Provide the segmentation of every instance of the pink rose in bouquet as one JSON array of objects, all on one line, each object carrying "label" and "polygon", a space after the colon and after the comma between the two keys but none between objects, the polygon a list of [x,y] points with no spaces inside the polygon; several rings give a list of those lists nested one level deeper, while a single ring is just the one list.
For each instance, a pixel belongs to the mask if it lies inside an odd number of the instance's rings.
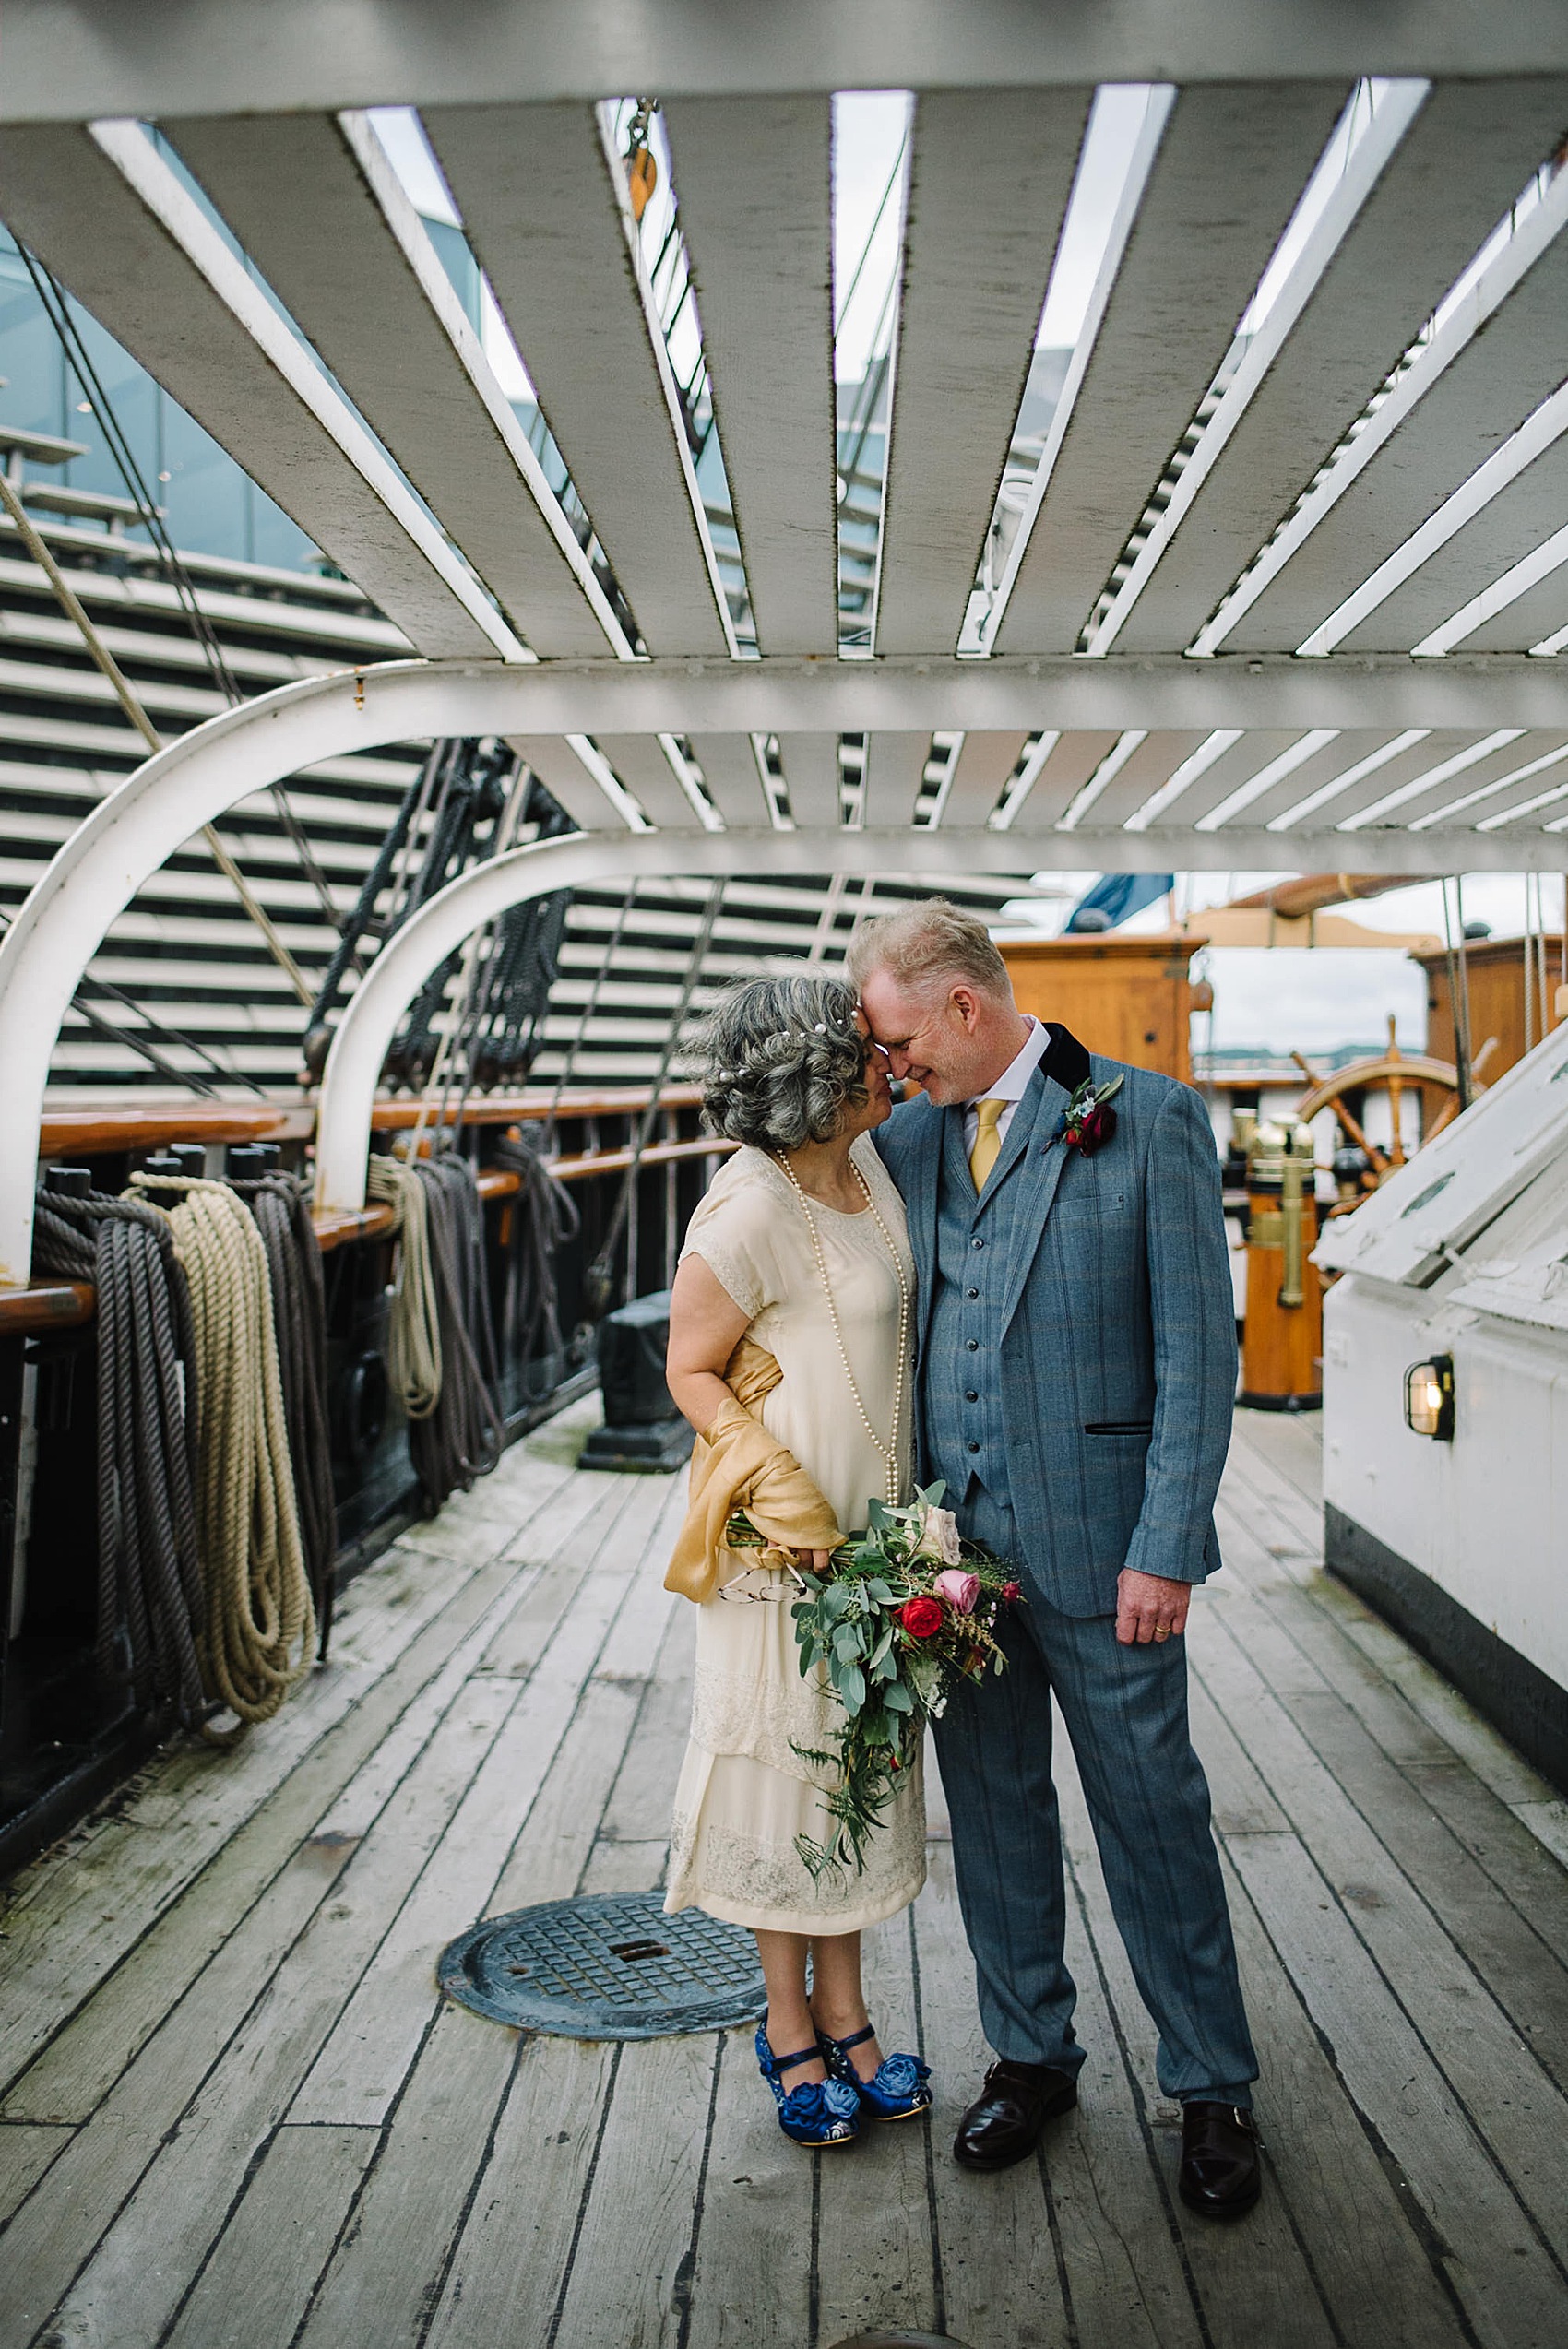
[{"label": "pink rose in bouquet", "polygon": [[981,1590],[980,1579],[974,1572],[949,1568],[935,1578],[935,1589],[956,1613],[967,1616],[972,1613]]}]

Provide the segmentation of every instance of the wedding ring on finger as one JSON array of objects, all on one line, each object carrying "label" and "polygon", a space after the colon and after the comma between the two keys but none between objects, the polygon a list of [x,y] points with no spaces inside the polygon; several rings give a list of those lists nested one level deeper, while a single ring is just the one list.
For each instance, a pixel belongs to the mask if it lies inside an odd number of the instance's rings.
[{"label": "wedding ring on finger", "polygon": [[1158,1625],[1155,1630],[1154,1637],[1157,1642],[1163,1642],[1170,1636],[1171,1627],[1168,1625]]}]

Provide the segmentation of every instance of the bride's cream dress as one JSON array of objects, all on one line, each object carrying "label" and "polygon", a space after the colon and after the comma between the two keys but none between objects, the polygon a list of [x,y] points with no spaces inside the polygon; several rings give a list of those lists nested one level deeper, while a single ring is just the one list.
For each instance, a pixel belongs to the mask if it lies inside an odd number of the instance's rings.
[{"label": "bride's cream dress", "polygon": [[[828,1934],[854,1931],[897,1913],[916,1896],[925,1878],[923,1796],[918,1758],[868,1843],[863,1874],[849,1860],[814,1883],[795,1847],[798,1834],[821,1844],[833,1826],[819,1791],[834,1774],[803,1760],[798,1749],[829,1750],[843,1714],[821,1668],[802,1680],[787,1590],[778,1602],[712,1598],[698,1608],[692,1734],[676,1796],[666,1911],[693,1906],[752,1928]],[[886,1498],[886,1462],[865,1430],[843,1367],[802,1206],[784,1171],[762,1151],[743,1146],[720,1171],[692,1218],[683,1253],[700,1255],[751,1323],[747,1335],[777,1358],[783,1376],[759,1406],[766,1430],[788,1447],[830,1504],[844,1532],[865,1526],[868,1501]],[[842,1214],[814,1201],[811,1206],[855,1382],[876,1431],[886,1441],[897,1379],[899,1287],[886,1243],[872,1213]],[[867,1135],[850,1148],[897,1248],[911,1300],[915,1282],[901,1200]],[[908,1498],[913,1358],[901,1382],[905,1400],[897,1439],[898,1500]],[[789,1578],[753,1572],[754,1554],[722,1553],[721,1572],[783,1590]]]}]

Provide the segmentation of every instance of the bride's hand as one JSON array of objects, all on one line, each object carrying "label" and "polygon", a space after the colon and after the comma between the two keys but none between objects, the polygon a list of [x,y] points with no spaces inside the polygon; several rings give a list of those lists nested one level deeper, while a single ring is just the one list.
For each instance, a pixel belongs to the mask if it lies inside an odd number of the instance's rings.
[{"label": "bride's hand", "polygon": [[831,1552],[826,1549],[800,1549],[795,1552],[797,1563],[801,1571],[819,1578],[826,1574],[830,1563]]}]

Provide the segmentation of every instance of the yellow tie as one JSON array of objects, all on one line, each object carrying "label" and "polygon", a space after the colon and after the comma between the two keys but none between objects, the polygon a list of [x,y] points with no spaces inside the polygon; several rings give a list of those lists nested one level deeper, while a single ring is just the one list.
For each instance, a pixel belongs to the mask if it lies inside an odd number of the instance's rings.
[{"label": "yellow tie", "polygon": [[981,1191],[1000,1154],[1002,1143],[999,1128],[999,1120],[1003,1110],[1011,1105],[1005,1098],[987,1098],[977,1102],[978,1124],[975,1141],[969,1156],[969,1167],[977,1192]]}]

